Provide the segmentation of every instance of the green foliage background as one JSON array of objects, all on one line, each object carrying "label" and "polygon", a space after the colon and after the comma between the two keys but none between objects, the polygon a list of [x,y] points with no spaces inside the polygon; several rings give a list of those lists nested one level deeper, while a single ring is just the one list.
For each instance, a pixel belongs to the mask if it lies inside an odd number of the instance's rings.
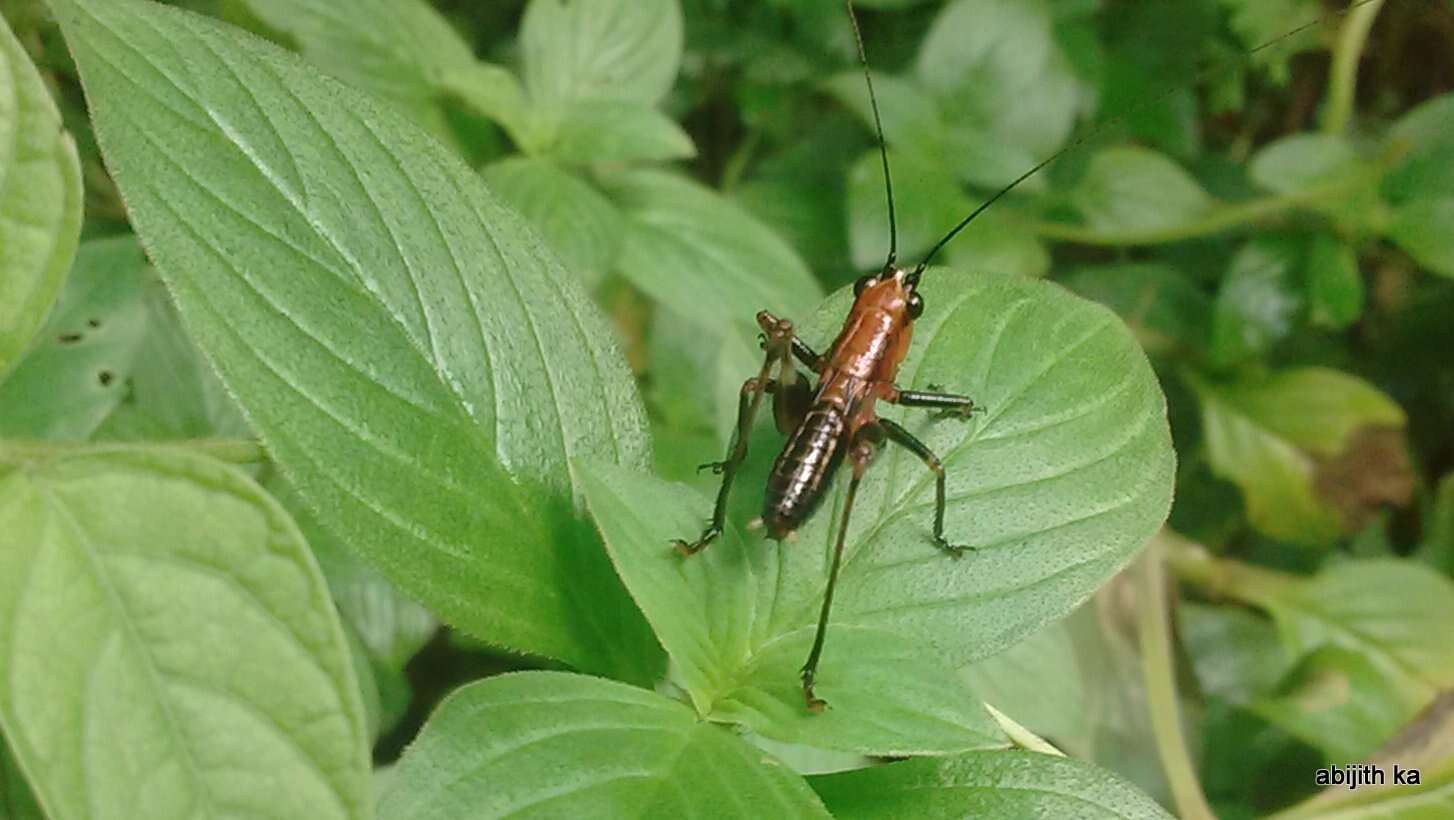
[{"label": "green foliage background", "polygon": [[[695,468],[726,446],[741,382],[761,366],[753,314],[771,309],[822,349],[848,305],[847,283],[883,263],[888,223],[872,120],[848,20],[837,0],[289,0],[191,0],[183,12],[143,0],[0,1],[0,605],[0,817],[195,816],[226,810],[314,817],[602,816],[1445,816],[1454,801],[1454,264],[1454,6],[1444,0],[1378,0],[1336,13],[1311,0],[877,0],[858,2],[893,167],[901,260],[914,261],[978,203],[1043,158],[1066,153],[984,214],[935,260],[902,385],[965,391],[989,410],[967,424],[888,409],[943,455],[950,474],[949,533],[977,550],[952,562],[927,543],[930,484],[915,458],[885,451],[864,483],[820,683],[833,709],[809,716],[797,687],[835,526],[836,495],[792,544],[772,545],[746,531],[777,436],[761,422],[723,541],[686,563],[665,546],[699,527],[716,480]],[[1421,769],[1419,786],[1318,792],[1315,768],[1367,760]]]}]

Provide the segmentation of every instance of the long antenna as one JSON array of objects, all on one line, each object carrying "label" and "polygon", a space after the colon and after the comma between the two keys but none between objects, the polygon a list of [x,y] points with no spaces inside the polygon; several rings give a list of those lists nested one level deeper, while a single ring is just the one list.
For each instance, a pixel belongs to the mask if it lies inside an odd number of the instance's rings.
[{"label": "long antenna", "polygon": [[[911,274],[915,282],[938,252],[960,232],[989,207],[1047,166],[1112,127],[1124,124],[1128,118],[1164,100],[1179,89],[1180,85],[1171,85],[1153,97],[1144,99],[1139,103],[1075,139],[1038,163],[999,190],[978,206],[933,246]],[[1360,7],[1379,0],[1356,0],[1347,7],[1321,16],[1242,53],[1236,58],[1239,62],[1302,32],[1343,16]],[[1193,76],[1193,84],[1198,84],[1226,68],[1226,61],[1205,67]]]},{"label": "long antenna", "polygon": [[845,4],[857,46],[858,54],[865,78],[881,157],[888,208],[890,241],[888,256],[885,265],[886,270],[896,262],[897,254],[896,216],[891,178],[885,140],[875,93],[867,60],[864,42],[851,0],[845,0]]}]

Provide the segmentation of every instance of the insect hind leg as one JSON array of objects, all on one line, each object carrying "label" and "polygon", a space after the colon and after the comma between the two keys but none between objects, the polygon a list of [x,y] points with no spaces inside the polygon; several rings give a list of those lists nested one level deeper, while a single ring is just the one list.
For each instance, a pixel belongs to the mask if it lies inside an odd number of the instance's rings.
[{"label": "insect hind leg", "polygon": [[[766,351],[763,364],[758,375],[745,381],[740,390],[737,420],[724,460],[701,465],[700,469],[710,469],[722,477],[711,519],[698,538],[690,542],[679,538],[672,542],[676,550],[686,557],[700,551],[717,538],[723,530],[730,491],[738,469],[746,457],[749,436],[764,393],[777,393],[778,382],[771,377],[774,369],[782,366],[791,357],[793,336],[792,324],[788,321],[772,317],[764,311],[757,316],[765,334],[764,345]],[[771,322],[764,321],[765,315]]]},{"label": "insect hind leg", "polygon": [[933,540],[938,547],[951,557],[960,558],[964,552],[975,550],[971,546],[951,544],[944,534],[944,520],[946,505],[946,474],[941,460],[921,441],[902,426],[888,419],[880,419],[879,423],[890,440],[904,447],[919,457],[935,475],[936,494],[933,524]]}]

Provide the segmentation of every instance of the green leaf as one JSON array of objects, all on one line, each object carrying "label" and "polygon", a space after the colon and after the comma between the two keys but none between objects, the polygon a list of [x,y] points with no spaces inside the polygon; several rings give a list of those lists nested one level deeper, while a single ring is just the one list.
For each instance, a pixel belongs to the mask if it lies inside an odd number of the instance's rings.
[{"label": "green leaf", "polygon": [[1200,349],[1205,345],[1209,326],[1210,300],[1187,276],[1173,266],[1159,263],[1124,263],[1083,267],[1072,271],[1064,280],[1064,284],[1079,295],[1104,304],[1114,310],[1131,329],[1144,349],[1153,354]]},{"label": "green leaf", "polygon": [[542,236],[568,269],[589,287],[598,284],[615,262],[626,227],[625,218],[616,206],[587,181],[547,160],[512,156],[481,169],[484,180],[493,192],[523,216]]},{"label": "green leaf", "polygon": [[62,287],[77,244],[82,218],[82,192],[79,163],[74,142],[62,128],[60,115],[38,71],[6,23],[0,17],[0,378],[9,370],[44,323]]},{"label": "green leaf", "polygon": [[1261,148],[1250,160],[1249,173],[1253,181],[1267,190],[1279,193],[1287,193],[1304,190],[1319,183],[1345,176],[1358,170],[1361,164],[1358,154],[1350,142],[1342,135],[1307,133],[1288,136]]},{"label": "green leaf", "polygon": [[1290,60],[1297,52],[1319,47],[1317,39],[1312,35],[1323,30],[1318,26],[1302,37],[1294,37],[1272,49],[1263,48],[1264,44],[1288,34],[1289,26],[1318,20],[1321,8],[1315,0],[1219,0],[1219,5],[1229,9],[1232,29],[1244,49],[1257,50],[1251,55],[1255,65],[1277,85],[1286,85],[1290,80]]},{"label": "green leaf", "polygon": [[134,358],[147,328],[145,308],[142,303],[145,259],[134,239],[129,237],[89,241],[80,245],[75,264],[57,307],[44,326],[38,341],[0,387],[0,437],[86,440],[125,397]]},{"label": "green leaf", "polygon": [[1089,225],[1101,231],[1146,231],[1171,228],[1188,223],[1204,215],[1213,206],[1213,200],[1188,173],[1168,157],[1151,150],[1137,147],[1114,147],[1099,152],[1091,158],[1088,170],[1072,193],[1072,200]]},{"label": "green leaf", "polygon": [[654,108],[640,103],[602,100],[572,102],[560,117],[553,140],[542,152],[562,162],[579,164],[666,161],[689,158],[695,155],[695,148],[690,137],[672,120]]},{"label": "green leaf", "polygon": [[1253,701],[1251,710],[1296,737],[1324,752],[1331,761],[1362,761],[1391,736],[1409,718],[1409,711],[1396,691],[1391,691],[1377,667],[1370,659],[1358,653],[1335,647],[1323,647],[1306,656],[1269,696]]},{"label": "green leaf", "polygon": [[91,817],[98,807],[117,816],[161,818],[205,816],[223,806],[243,814],[365,818],[371,815],[364,719],[345,640],[318,570],[295,526],[282,509],[240,472],[215,461],[174,451],[134,449],[17,461],[0,447],[0,531],[8,534],[0,561],[0,655],[8,672],[0,680],[0,723],[53,817]]},{"label": "green leaf", "polygon": [[1181,600],[1176,607],[1178,636],[1186,646],[1202,691],[1236,705],[1246,705],[1256,695],[1270,691],[1287,670],[1290,660],[1279,645],[1272,622],[1263,616],[1243,608],[1214,606]]},{"label": "green leaf", "polygon": [[616,266],[619,272],[649,296],[706,329],[719,332],[736,323],[749,322],[758,310],[767,309],[786,317],[803,316],[821,297],[821,290],[802,261],[787,243],[730,200],[682,176],[665,171],[643,170],[616,175],[604,181],[606,189],[632,219]]},{"label": "green leaf", "polygon": [[1406,503],[1413,486],[1401,435],[1406,420],[1402,408],[1374,387],[1349,374],[1325,368],[1301,368],[1238,382],[1214,383],[1192,376],[1191,383],[1201,402],[1207,450],[1213,471],[1241,487],[1252,524],[1263,533],[1289,541],[1318,544],[1361,526],[1361,518],[1382,503]]},{"label": "green leaf", "polygon": [[1454,622],[1454,582],[1426,567],[1406,560],[1343,561],[1310,578],[1283,584],[1253,584],[1235,594],[1268,610],[1275,618],[1285,641],[1298,656],[1326,647],[1334,647],[1356,653],[1371,663],[1413,705],[1406,718],[1444,689],[1454,686],[1454,648],[1441,631],[1428,625]]},{"label": "green leaf", "polygon": [[24,775],[20,770],[4,738],[0,736],[0,820],[46,820],[46,815],[37,803],[34,795]]},{"label": "green leaf", "polygon": [[654,693],[605,680],[551,672],[527,672],[497,676],[459,689],[441,704],[390,776],[379,801],[379,816],[401,820],[530,816],[638,818],[678,818],[828,818],[827,813],[803,781],[777,761],[717,726],[699,721],[689,708]]},{"label": "green leaf", "polygon": [[[949,172],[917,156],[894,151],[889,155],[893,172],[895,205],[898,227],[898,252],[903,259],[919,258],[973,206]],[[880,154],[875,150],[864,153],[850,171],[848,186],[850,248],[855,267],[861,270],[881,268],[888,252],[889,220]],[[977,263],[970,268],[979,271]]]},{"label": "green leaf", "polygon": [[1297,281],[1296,273],[1304,262],[1304,246],[1298,239],[1284,235],[1264,234],[1251,240],[1236,253],[1221,281],[1212,311],[1211,326],[1210,359],[1219,366],[1230,366],[1264,353],[1292,332],[1296,319],[1303,309],[1306,289]]},{"label": "green leaf", "polygon": [[283,470],[324,526],[441,617],[495,643],[640,680],[653,678],[660,656],[647,627],[613,577],[595,534],[575,513],[571,457],[594,456],[632,465],[648,464],[643,412],[608,325],[533,232],[491,196],[475,174],[393,111],[329,79],[292,55],[196,15],[134,0],[82,3],[59,0],[54,6],[83,77],[100,141],[139,230],[194,336]]},{"label": "green leaf", "polygon": [[[1251,158],[1249,172],[1254,182],[1267,190],[1284,194],[1316,194],[1320,187],[1336,186],[1336,192],[1317,197],[1309,202],[1311,207],[1351,226],[1363,227],[1376,216],[1381,205],[1377,197],[1378,178],[1371,163],[1362,159],[1347,138],[1339,134],[1293,134],[1262,148]],[[1361,178],[1364,182],[1350,189],[1349,182]]]},{"label": "green leaf", "polygon": [[520,39],[525,85],[533,100],[551,109],[574,100],[607,100],[655,104],[672,88],[681,58],[684,38],[682,14],[677,0],[616,0],[589,2],[582,0],[530,0],[521,25]]},{"label": "green leaf", "polygon": [[978,701],[948,668],[923,649],[881,629],[861,627],[842,621],[833,625],[820,674],[819,694],[833,706],[822,715],[806,711],[798,673],[814,636],[814,617],[775,624],[773,614],[781,584],[798,586],[809,579],[783,577],[778,546],[747,542],[733,529],[700,555],[686,560],[669,547],[670,540],[699,525],[700,495],[647,476],[603,465],[589,472],[588,498],[617,568],[676,664],[676,669],[699,712],[713,720],[741,724],[772,740],[881,755],[933,754],[1003,746],[1005,742]]},{"label": "green leaf", "polygon": [[[903,154],[920,159],[948,159],[943,156],[946,126],[937,102],[925,87],[914,79],[874,72],[874,86],[886,142]],[[824,82],[825,89],[854,113],[870,134],[874,134],[875,122],[866,83],[862,71],[847,71],[835,75]]]},{"label": "green leaf", "polygon": [[985,702],[1008,715],[1034,732],[1052,739],[1085,737],[1091,733],[1091,720],[1086,705],[1089,700],[1082,670],[1077,659],[1071,635],[1064,622],[1059,620],[999,653],[980,660],[961,670],[961,676]]},{"label": "green leaf", "polygon": [[[1051,268],[1050,250],[1032,228],[992,210],[979,214],[975,222],[958,235],[945,249],[946,264],[968,270],[979,272],[1036,278],[1047,275]],[[967,215],[966,211],[955,215],[955,222]]]},{"label": "green leaf", "polygon": [[1454,233],[1449,229],[1454,223],[1454,195],[1440,198],[1415,200],[1396,209],[1388,233],[1389,237],[1429,271],[1445,276],[1454,277]]},{"label": "green leaf", "polygon": [[1454,196],[1454,93],[1449,93],[1425,102],[1401,118],[1388,133],[1385,150],[1397,150],[1402,159],[1399,165],[1387,174],[1382,185],[1382,192],[1396,203],[1403,203],[1416,199]]},{"label": "green leaf", "polygon": [[227,392],[213,369],[186,333],[170,297],[160,280],[147,281],[143,298],[146,314],[146,331],[131,365],[125,397],[96,432],[96,438],[136,441],[140,440],[255,437],[234,400]]},{"label": "green leaf", "polygon": [[478,113],[499,123],[521,149],[530,153],[539,153],[546,141],[546,125],[542,123],[540,115],[529,107],[521,84],[511,72],[501,67],[481,62],[458,66],[442,72],[437,79],[440,89],[450,94]]},{"label": "green leaf", "polygon": [[1365,297],[1365,288],[1354,248],[1331,235],[1320,233],[1313,238],[1307,257],[1307,282],[1310,319],[1315,324],[1336,329],[1343,328],[1353,323],[1362,315]]},{"label": "green leaf", "polygon": [[445,73],[466,70],[476,62],[469,45],[427,0],[242,0],[243,4],[265,24],[290,36],[308,59],[335,76],[362,89],[412,106],[429,99]]},{"label": "green leaf", "polygon": [[1057,39],[1049,4],[1040,0],[960,0],[945,6],[934,20],[920,48],[915,66],[916,76],[938,98],[947,125],[973,136],[972,141],[984,146],[1005,146],[1029,162],[1011,161],[977,151],[961,151],[961,176],[993,187],[1004,184],[1038,160],[1062,146],[1069,135],[1082,97],[1080,84]]},{"label": "green leaf", "polygon": [[1071,817],[1098,820],[1102,818],[1170,818],[1156,802],[1117,775],[1073,759],[1023,751],[971,753],[951,758],[929,758],[899,762],[851,772],[811,777],[809,781],[836,818],[847,820],[912,817],[926,819],[971,817]]},{"label": "green leaf", "polygon": [[[1004,277],[974,277],[934,268],[920,288],[928,307],[915,327],[915,343],[897,381],[905,387],[935,383],[972,396],[990,409],[972,421],[936,421],[925,414],[878,407],[902,421],[941,456],[949,476],[946,530],[952,540],[977,549],[959,561],[949,559],[929,539],[934,491],[932,475],[918,458],[896,447],[882,453],[860,489],[833,611],[833,630],[850,625],[895,633],[914,646],[929,647],[951,667],[993,654],[1068,612],[1132,557],[1166,517],[1173,466],[1162,397],[1143,353],[1112,313],[1048,283]],[[732,670],[748,666],[752,653],[783,636],[799,634],[817,621],[841,484],[791,544],[732,547],[736,534],[686,563],[672,563],[666,540],[695,535],[709,501],[641,478],[622,492],[623,472],[613,471],[610,483],[597,474],[588,496],[618,568],[699,696],[729,689]],[[851,290],[833,295],[801,332],[809,344],[824,350],[850,304]],[[710,577],[711,612],[659,602],[687,594],[683,572]],[[832,628],[819,682],[831,704],[833,687],[852,685],[831,670],[852,660],[835,652]],[[737,484],[737,497],[757,506],[763,477],[746,473]],[[770,439],[755,441],[754,449],[772,450]],[[667,624],[661,613],[670,610],[678,623]]]}]

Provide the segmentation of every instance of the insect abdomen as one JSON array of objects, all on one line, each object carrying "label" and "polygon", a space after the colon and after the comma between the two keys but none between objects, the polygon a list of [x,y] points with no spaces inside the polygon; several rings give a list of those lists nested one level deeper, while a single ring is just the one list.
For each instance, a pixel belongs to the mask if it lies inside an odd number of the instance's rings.
[{"label": "insect abdomen", "polygon": [[813,512],[842,456],[845,421],[841,411],[835,404],[819,403],[813,406],[793,433],[776,460],[767,482],[763,518],[769,537],[779,539],[798,528]]}]

